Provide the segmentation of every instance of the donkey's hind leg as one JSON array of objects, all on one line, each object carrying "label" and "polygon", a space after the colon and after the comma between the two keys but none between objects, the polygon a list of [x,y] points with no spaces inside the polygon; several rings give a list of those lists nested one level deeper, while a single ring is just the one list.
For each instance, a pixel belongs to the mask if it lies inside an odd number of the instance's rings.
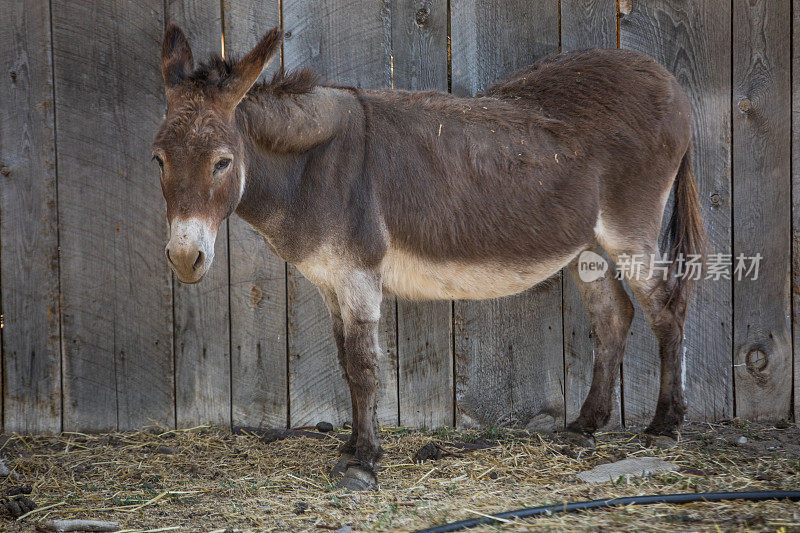
[{"label": "donkey's hind leg", "polygon": [[613,390],[617,380],[627,338],[633,317],[633,306],[620,281],[608,270],[603,277],[593,281],[583,281],[579,275],[578,258],[569,265],[568,269],[582,296],[597,345],[591,386],[588,394],[580,410],[578,418],[567,426],[567,433],[574,440],[582,444],[593,444],[593,433],[608,422],[612,407]]},{"label": "donkey's hind leg", "polygon": [[683,331],[687,307],[683,290],[676,290],[677,278],[673,276],[664,276],[662,270],[654,268],[653,261],[660,257],[656,236],[646,241],[640,238],[637,245],[635,237],[625,240],[629,245],[622,247],[609,246],[607,241],[603,245],[612,257],[645,313],[659,344],[660,368],[660,388],[654,418],[645,431],[649,434],[677,439],[677,430],[683,420],[686,408],[683,396],[682,371],[682,353]]},{"label": "donkey's hind leg", "polygon": [[632,275],[625,278],[647,316],[649,324],[659,342],[660,370],[660,388],[654,418],[645,431],[647,434],[677,439],[677,430],[683,420],[686,409],[683,393],[682,370],[682,354],[683,332],[687,308],[685,296],[681,290],[676,290],[677,279],[673,276],[647,275],[654,271],[651,264],[654,257],[659,257],[657,247],[653,245],[640,251],[644,258],[644,266],[640,275]]}]

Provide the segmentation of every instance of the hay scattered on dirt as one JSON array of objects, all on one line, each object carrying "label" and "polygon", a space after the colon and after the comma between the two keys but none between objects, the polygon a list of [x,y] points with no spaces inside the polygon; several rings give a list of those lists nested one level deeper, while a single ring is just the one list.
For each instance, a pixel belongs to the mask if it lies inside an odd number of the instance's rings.
[{"label": "hay scattered on dirt", "polygon": [[[56,436],[7,436],[0,453],[20,477],[6,476],[0,484],[0,494],[18,485],[31,485],[37,509],[19,522],[3,515],[0,526],[10,531],[31,531],[33,524],[48,519],[76,518],[117,521],[128,531],[349,531],[404,531],[516,508],[563,502],[654,493],[789,489],[800,488],[800,431],[795,427],[781,428],[733,422],[725,425],[687,425],[682,444],[673,450],[646,449],[639,434],[624,430],[600,434],[596,449],[575,448],[557,437],[506,430],[417,432],[398,428],[383,429],[384,451],[379,492],[353,493],[335,489],[327,475],[337,456],[336,449],[341,441],[330,433],[322,439],[302,437],[266,443],[254,435],[237,435],[209,426],[171,432],[152,428],[141,432],[92,435],[69,433]],[[595,529],[661,530],[800,529],[800,504],[787,502],[731,503],[633,507],[540,518],[534,523],[554,530]],[[681,472],[622,482],[588,485],[576,480],[575,475],[600,463],[651,454],[682,466]],[[442,457],[417,464],[411,458],[430,441],[442,443]],[[472,531],[517,530],[531,526],[524,523],[508,523]],[[457,443],[495,444],[490,449]]]}]

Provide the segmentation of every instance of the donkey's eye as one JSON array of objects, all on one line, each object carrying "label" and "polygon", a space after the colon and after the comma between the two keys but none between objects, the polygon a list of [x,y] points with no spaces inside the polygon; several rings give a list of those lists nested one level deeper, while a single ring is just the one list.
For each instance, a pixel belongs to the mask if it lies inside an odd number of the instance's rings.
[{"label": "donkey's eye", "polygon": [[153,160],[157,161],[158,164],[161,169],[163,170],[164,166],[163,160],[158,155],[154,155],[153,158]]},{"label": "donkey's eye", "polygon": [[228,158],[223,158],[218,161],[217,162],[214,167],[214,174],[218,171],[226,169],[230,164],[232,159]]}]

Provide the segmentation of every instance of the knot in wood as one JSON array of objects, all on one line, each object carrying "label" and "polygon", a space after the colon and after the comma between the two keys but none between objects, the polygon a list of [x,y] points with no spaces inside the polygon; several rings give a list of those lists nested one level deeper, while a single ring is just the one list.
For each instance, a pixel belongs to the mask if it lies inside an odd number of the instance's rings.
[{"label": "knot in wood", "polygon": [[743,99],[739,101],[738,107],[742,113],[747,113],[752,108],[752,104],[749,98],[744,98]]},{"label": "knot in wood", "polygon": [[250,291],[250,304],[254,307],[258,305],[262,299],[263,295],[263,292],[260,286],[256,285],[253,285]]},{"label": "knot in wood", "polygon": [[415,15],[415,20],[418,26],[423,26],[428,22],[430,14],[430,10],[427,6],[423,6],[419,9],[418,9]]},{"label": "knot in wood", "polygon": [[760,385],[766,384],[767,377],[764,372],[768,365],[768,354],[761,348],[753,348],[745,355],[745,363],[747,371],[755,380]]}]

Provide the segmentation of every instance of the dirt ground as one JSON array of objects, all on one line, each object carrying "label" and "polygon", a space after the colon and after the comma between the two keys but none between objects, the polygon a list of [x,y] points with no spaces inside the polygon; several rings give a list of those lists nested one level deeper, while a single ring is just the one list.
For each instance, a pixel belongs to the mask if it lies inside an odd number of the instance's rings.
[{"label": "dirt ground", "polygon": [[[598,434],[598,444],[593,450],[568,444],[558,435],[540,435],[503,429],[423,432],[389,427],[382,431],[385,453],[378,492],[352,493],[334,488],[327,475],[336,457],[337,432],[272,441],[275,436],[237,435],[216,428],[204,427],[174,431],[151,428],[140,432],[91,435],[68,433],[56,436],[5,436],[0,451],[4,461],[17,475],[6,476],[0,484],[0,496],[17,486],[29,485],[37,510],[17,521],[0,508],[0,531],[31,532],[37,523],[53,518],[75,518],[117,521],[127,531],[407,531],[496,512],[553,503],[655,493],[791,489],[800,489],[800,430],[794,425],[763,426],[736,421],[721,424],[687,424],[678,447],[667,449],[646,448],[643,439],[631,429]],[[631,507],[549,516],[529,521],[486,526],[471,531],[570,530],[707,531],[800,531],[800,503],[770,501]],[[575,474],[603,463],[651,455],[678,464],[679,472],[591,485],[576,480]],[[431,441],[454,453],[419,463],[413,461],[414,454]]]}]

